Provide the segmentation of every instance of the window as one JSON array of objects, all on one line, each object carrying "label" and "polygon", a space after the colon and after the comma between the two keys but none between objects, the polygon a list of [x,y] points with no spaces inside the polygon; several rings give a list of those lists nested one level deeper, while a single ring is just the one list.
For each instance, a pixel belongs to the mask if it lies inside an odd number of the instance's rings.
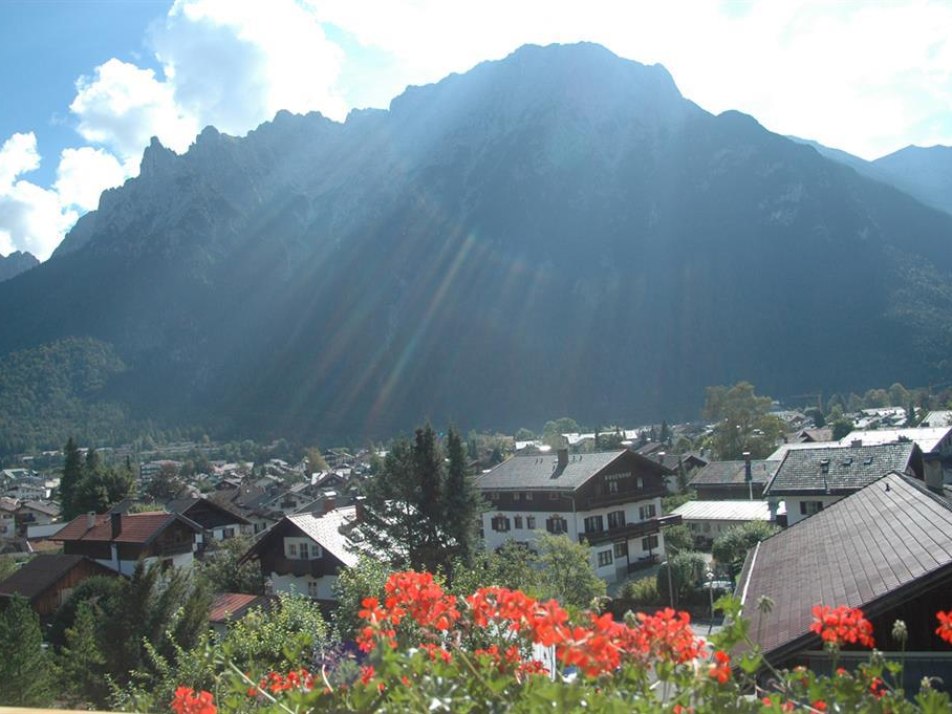
[{"label": "window", "polygon": [[223,529],[223,539],[232,539],[235,535],[235,531],[234,527],[227,527]]},{"label": "window", "polygon": [[702,527],[703,531],[704,534],[710,533],[711,529],[711,524],[707,522],[705,522]]},{"label": "window", "polygon": [[615,543],[613,547],[614,558],[623,558],[627,556],[628,552],[628,546],[627,542],[622,542],[618,543]]},{"label": "window", "polygon": [[515,501],[519,501],[521,497],[521,493],[519,492],[514,492],[513,495],[513,500]]},{"label": "window", "polygon": [[508,532],[510,529],[510,525],[509,518],[502,516],[497,516],[491,519],[491,526],[494,531],[501,532]]},{"label": "window", "polygon": [[625,514],[623,510],[608,513],[608,529],[620,528],[625,526]]},{"label": "window", "polygon": [[533,500],[533,493],[531,492],[526,492],[524,495],[526,501],[530,501]]},{"label": "window", "polygon": [[598,567],[602,567],[607,566],[612,564],[613,562],[612,550],[606,550],[598,552],[597,557]]},{"label": "window", "polygon": [[608,493],[619,493],[619,485],[618,481],[613,480],[608,482]]},{"label": "window", "polygon": [[602,515],[591,516],[584,519],[584,529],[586,533],[591,533],[602,532],[604,529],[604,523]]},{"label": "window", "polygon": [[297,558],[297,545],[294,543],[290,543],[287,548],[288,556],[292,558]]},{"label": "window", "polygon": [[800,514],[806,516],[813,515],[823,509],[823,501],[801,501],[799,504]]},{"label": "window", "polygon": [[532,530],[536,529],[536,520],[534,516],[527,516],[526,521],[526,525],[527,529]]},{"label": "window", "polygon": [[656,517],[656,507],[653,503],[648,505],[642,506],[639,509],[639,515],[641,521]]},{"label": "window", "polygon": [[559,496],[560,495],[556,492],[549,492],[549,500],[558,500]]},{"label": "window", "polygon": [[315,599],[319,597],[318,592],[318,582],[314,580],[309,580],[307,584],[308,590],[308,596]]},{"label": "window", "polygon": [[490,500],[491,500],[495,501],[499,499],[499,493],[495,491],[490,491],[488,494]]},{"label": "window", "polygon": [[567,522],[562,516],[552,516],[546,520],[546,529],[549,533],[558,534],[567,532]]},{"label": "window", "polygon": [[638,489],[642,489],[644,485],[644,482],[643,477],[638,476],[636,480],[636,486]]},{"label": "window", "polygon": [[642,538],[642,550],[649,551],[658,548],[659,542],[657,535],[650,535]]},{"label": "window", "polygon": [[308,560],[310,556],[309,551],[309,545],[306,543],[301,543],[299,549],[299,555],[300,559]]},{"label": "window", "polygon": [[522,529],[523,527],[523,517],[521,516],[515,516],[514,519],[514,528],[517,529]]}]

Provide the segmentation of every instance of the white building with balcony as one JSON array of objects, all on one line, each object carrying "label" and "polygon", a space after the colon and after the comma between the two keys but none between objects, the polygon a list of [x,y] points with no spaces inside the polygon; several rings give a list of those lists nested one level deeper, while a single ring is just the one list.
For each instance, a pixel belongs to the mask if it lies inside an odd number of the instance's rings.
[{"label": "white building with balcony", "polygon": [[481,526],[485,548],[494,550],[513,540],[531,547],[541,531],[566,535],[576,541],[588,543],[592,549],[592,564],[599,576],[609,582],[624,579],[628,573],[664,558],[663,526],[681,519],[661,516],[661,499],[667,493],[665,479],[672,471],[657,462],[628,450],[570,455],[566,449],[551,454],[514,456],[478,478],[476,483],[490,508],[482,514]]}]

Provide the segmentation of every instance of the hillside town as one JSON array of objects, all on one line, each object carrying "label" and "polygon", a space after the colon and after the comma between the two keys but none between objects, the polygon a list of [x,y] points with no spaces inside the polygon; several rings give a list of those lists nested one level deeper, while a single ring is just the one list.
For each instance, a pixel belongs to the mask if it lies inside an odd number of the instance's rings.
[{"label": "hillside town", "polygon": [[[864,609],[878,633],[902,618],[909,630],[906,651],[917,655],[906,676],[945,673],[951,661],[937,649],[929,614],[942,607],[952,579],[952,411],[924,412],[912,427],[906,407],[878,407],[845,415],[854,428],[840,436],[803,411],[774,409],[764,415],[783,427],[769,453],[718,460],[708,447],[678,451],[673,445],[707,444],[723,423],[660,425],[592,432],[550,432],[538,439],[498,438],[493,450],[470,449],[465,466],[479,499],[472,526],[483,552],[538,551],[545,538],[560,538],[583,547],[589,573],[607,589],[613,611],[666,605],[687,608],[710,629],[721,625],[713,606],[715,596],[732,592],[756,631],[754,642],[773,666],[828,666],[829,658],[810,629],[811,608],[817,603],[845,602]],[[207,460],[207,471],[193,473],[171,457],[141,461],[131,493],[104,511],[62,517],[61,469],[8,468],[1,472],[0,534],[7,575],[0,583],[0,601],[24,598],[43,623],[51,623],[85,580],[95,577],[132,578],[141,566],[189,572],[230,556],[226,567],[252,569],[258,586],[216,592],[207,615],[207,628],[223,634],[231,624],[284,595],[305,597],[330,618],[339,604],[341,577],[364,559],[406,565],[411,559],[396,537],[375,541],[365,532],[372,485],[386,479],[387,451],[331,449],[295,463],[272,457],[259,463]],[[430,564],[436,569],[453,567],[449,550],[439,550]],[[769,616],[758,605],[765,597],[773,603]],[[746,537],[746,546],[730,551],[730,542]]]}]

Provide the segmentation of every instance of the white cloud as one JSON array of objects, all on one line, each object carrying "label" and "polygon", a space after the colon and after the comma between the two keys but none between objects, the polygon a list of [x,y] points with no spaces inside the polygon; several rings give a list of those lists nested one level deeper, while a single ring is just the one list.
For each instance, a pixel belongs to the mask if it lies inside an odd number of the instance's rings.
[{"label": "white cloud", "polygon": [[68,230],[75,222],[81,213],[96,207],[100,193],[105,189],[118,185],[126,178],[128,172],[115,157],[102,150],[86,147],[79,149],[66,149],[62,153],[53,189],[45,188],[21,177],[39,167],[41,158],[38,152],[35,133],[14,133],[0,148],[0,254],[7,254],[15,250],[29,251],[42,261],[48,258]]},{"label": "white cloud", "polygon": [[180,152],[186,150],[199,129],[196,119],[185,114],[175,104],[173,87],[157,79],[154,72],[116,59],[111,59],[96,69],[92,77],[83,76],[77,82],[77,94],[69,109],[79,119],[78,131],[86,141],[108,147],[125,160],[139,158],[152,136],[158,136],[165,145]]},{"label": "white cloud", "polygon": [[7,254],[15,250],[27,250],[42,260],[48,257],[78,216],[76,212],[63,207],[56,191],[45,189],[19,177],[39,167],[40,157],[37,151],[35,134],[31,133],[17,133],[8,138],[0,149],[0,252]]},{"label": "white cloud", "polygon": [[243,0],[179,0],[173,7],[166,22],[154,35],[157,56],[162,63],[178,104],[203,124],[213,124],[226,133],[242,134],[271,118],[280,108],[300,113],[318,109],[334,119],[342,119],[348,109],[334,88],[344,58],[340,48],[328,40],[321,25],[309,9],[291,0],[271,0],[264,11],[260,3]]},{"label": "white cloud", "polygon": [[122,165],[116,157],[101,149],[84,147],[77,149],[66,149],[62,152],[54,187],[59,195],[61,203],[66,206],[74,206],[84,212],[97,208],[101,193],[106,189],[121,185],[130,173],[128,167]]}]

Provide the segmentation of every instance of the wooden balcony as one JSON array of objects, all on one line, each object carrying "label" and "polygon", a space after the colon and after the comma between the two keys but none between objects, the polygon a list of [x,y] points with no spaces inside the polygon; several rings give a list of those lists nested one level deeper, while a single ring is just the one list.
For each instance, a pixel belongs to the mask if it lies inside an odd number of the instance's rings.
[{"label": "wooden balcony", "polygon": [[633,538],[642,537],[660,532],[661,528],[670,525],[675,525],[681,522],[681,516],[665,516],[655,518],[601,531],[583,533],[579,535],[579,542],[587,542],[591,545],[596,545],[608,542],[614,542],[627,541]]}]

